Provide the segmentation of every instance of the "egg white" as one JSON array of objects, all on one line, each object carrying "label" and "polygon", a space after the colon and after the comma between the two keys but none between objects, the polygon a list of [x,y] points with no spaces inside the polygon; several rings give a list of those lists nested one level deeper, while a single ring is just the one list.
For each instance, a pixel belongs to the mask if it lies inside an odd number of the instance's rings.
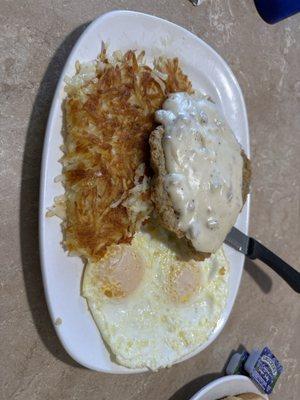
[{"label": "egg white", "polygon": [[[118,363],[131,368],[148,368],[152,370],[169,366],[194,350],[208,339],[216,327],[226,303],[228,291],[228,276],[229,266],[222,248],[209,258],[202,262],[189,259],[189,249],[171,234],[163,229],[149,224],[144,230],[136,233],[131,245],[123,244],[118,246],[131,246],[130,250],[138,254],[143,265],[144,273],[141,281],[132,293],[124,297],[108,297],[104,292],[99,278],[102,265],[101,261],[97,263],[88,263],[85,270],[82,289],[83,295],[87,300],[92,315],[104,339],[114,354]],[[170,285],[170,272],[175,264],[177,269],[192,268],[199,276],[200,286],[186,299],[174,299],[171,294]]]}]

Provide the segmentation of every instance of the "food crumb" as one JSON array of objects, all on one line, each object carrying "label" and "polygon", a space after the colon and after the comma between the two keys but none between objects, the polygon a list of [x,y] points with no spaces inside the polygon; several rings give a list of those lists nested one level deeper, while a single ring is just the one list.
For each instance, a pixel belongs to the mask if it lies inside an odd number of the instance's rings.
[{"label": "food crumb", "polygon": [[55,326],[58,326],[62,324],[62,319],[60,318],[56,318],[55,323],[54,321]]}]

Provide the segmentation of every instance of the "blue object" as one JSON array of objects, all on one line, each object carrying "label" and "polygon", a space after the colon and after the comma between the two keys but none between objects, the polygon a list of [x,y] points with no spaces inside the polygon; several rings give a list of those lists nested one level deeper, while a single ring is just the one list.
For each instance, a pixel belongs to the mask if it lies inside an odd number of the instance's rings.
[{"label": "blue object", "polygon": [[248,373],[250,377],[266,394],[270,394],[275,386],[276,382],[280,375],[283,371],[283,368],[279,361],[269,348],[265,347],[262,351],[255,349],[252,351],[245,364],[245,369]]},{"label": "blue object", "polygon": [[278,22],[290,16],[300,12],[300,0],[254,0],[257,10],[262,18],[269,24],[273,24]]}]

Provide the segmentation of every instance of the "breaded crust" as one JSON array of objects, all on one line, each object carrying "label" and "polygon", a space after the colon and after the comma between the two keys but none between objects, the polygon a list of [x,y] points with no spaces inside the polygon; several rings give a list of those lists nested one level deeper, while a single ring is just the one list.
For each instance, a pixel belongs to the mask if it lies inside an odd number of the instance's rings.
[{"label": "breaded crust", "polygon": [[162,145],[162,140],[164,133],[164,128],[160,125],[151,133],[149,139],[151,154],[151,164],[154,174],[151,189],[151,197],[154,203],[159,218],[163,225],[169,230],[175,233],[177,237],[181,238],[184,237],[184,233],[178,229],[178,217],[176,214],[168,194],[164,187],[164,178],[167,173],[166,169],[164,153]]},{"label": "breaded crust", "polygon": [[243,176],[242,189],[242,193],[243,205],[244,205],[247,199],[247,195],[248,195],[250,191],[251,175],[251,162],[248,158],[243,149],[241,149],[241,155],[243,159]]},{"label": "breaded crust", "polygon": [[[173,207],[170,197],[164,187],[164,178],[167,173],[164,153],[162,145],[162,141],[164,133],[164,129],[163,126],[158,126],[151,134],[149,139],[151,154],[151,164],[154,174],[151,190],[151,196],[159,219],[162,225],[167,229],[176,234],[177,237],[181,238],[185,237],[184,233],[178,227],[178,216]],[[250,186],[251,172],[251,166],[250,161],[243,150],[240,151],[243,159],[243,181],[242,192],[243,202],[245,203]],[[210,256],[210,253],[196,252],[198,255],[203,258]],[[189,245],[193,247],[190,241],[186,239]]]}]

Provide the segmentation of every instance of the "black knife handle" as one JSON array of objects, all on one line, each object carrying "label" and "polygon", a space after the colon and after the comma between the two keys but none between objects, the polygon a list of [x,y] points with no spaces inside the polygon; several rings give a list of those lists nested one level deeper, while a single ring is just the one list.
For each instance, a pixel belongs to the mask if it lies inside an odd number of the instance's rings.
[{"label": "black knife handle", "polygon": [[259,259],[269,266],[289,284],[291,288],[295,290],[298,293],[300,293],[300,273],[293,268],[275,254],[253,238],[249,238],[248,253],[248,257],[252,259]]}]

